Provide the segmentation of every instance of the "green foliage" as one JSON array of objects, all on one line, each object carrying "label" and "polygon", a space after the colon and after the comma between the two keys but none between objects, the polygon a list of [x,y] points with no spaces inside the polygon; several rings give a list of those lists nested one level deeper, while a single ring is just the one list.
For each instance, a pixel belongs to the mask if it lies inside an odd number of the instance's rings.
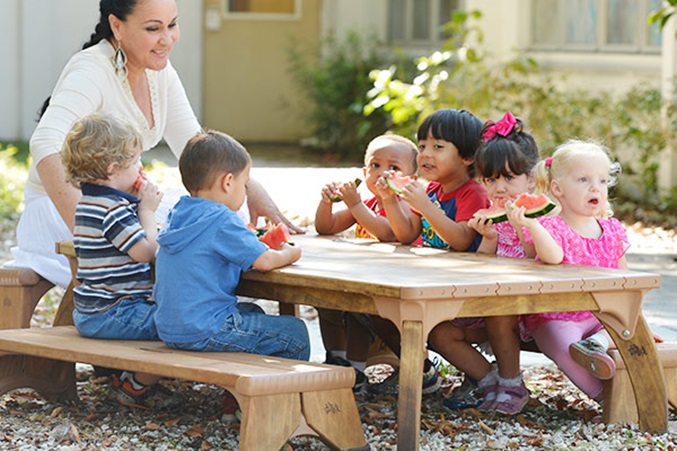
[{"label": "green foliage", "polygon": [[318,46],[303,46],[297,43],[290,49],[289,56],[293,75],[302,92],[310,99],[312,105],[306,117],[313,135],[313,142],[316,147],[341,158],[361,161],[366,145],[371,139],[387,130],[385,113],[378,113],[370,118],[365,118],[362,113],[362,108],[365,101],[365,93],[371,88],[370,70],[383,64],[376,51],[376,40],[369,38],[362,38],[357,32],[350,32],[342,42],[333,37],[328,37]]},{"label": "green foliage", "polygon": [[25,181],[27,177],[27,164],[19,162],[16,158],[18,150],[15,146],[0,146],[0,173],[3,175],[0,178],[0,218],[5,219],[18,219],[22,204]]},{"label": "green foliage", "polygon": [[669,19],[677,13],[677,0],[664,0],[662,6],[656,10],[652,11],[649,15],[647,19],[649,24],[659,24],[660,28],[663,29]]}]

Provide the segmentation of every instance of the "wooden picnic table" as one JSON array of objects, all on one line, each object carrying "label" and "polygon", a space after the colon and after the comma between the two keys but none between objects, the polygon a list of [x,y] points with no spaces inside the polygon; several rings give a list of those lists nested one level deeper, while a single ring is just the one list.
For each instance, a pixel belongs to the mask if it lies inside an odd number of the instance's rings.
[{"label": "wooden picnic table", "polygon": [[469,317],[588,310],[593,311],[610,333],[628,370],[635,393],[641,429],[648,432],[664,432],[667,427],[667,404],[665,378],[651,333],[641,312],[644,292],[660,286],[660,275],[633,271],[570,265],[551,266],[527,259],[510,259],[471,253],[460,253],[369,241],[299,234],[292,239],[303,251],[302,258],[293,265],[266,273],[251,271],[243,273],[238,294],[290,303],[379,315],[392,321],[401,331],[400,388],[398,402],[398,450],[418,450],[422,388],[421,381],[426,340],[431,329],[440,322],[458,317]]}]

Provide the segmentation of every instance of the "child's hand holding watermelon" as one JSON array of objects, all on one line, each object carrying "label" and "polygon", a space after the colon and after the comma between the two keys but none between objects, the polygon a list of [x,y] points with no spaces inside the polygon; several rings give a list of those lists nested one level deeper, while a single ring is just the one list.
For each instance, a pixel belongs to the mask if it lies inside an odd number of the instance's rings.
[{"label": "child's hand holding watermelon", "polygon": [[266,244],[271,249],[276,250],[280,250],[285,243],[289,243],[291,236],[287,227],[283,222],[270,227],[264,231],[262,229],[260,234],[258,229],[254,228],[254,232],[259,236],[259,240]]},{"label": "child's hand holding watermelon", "polygon": [[362,181],[360,178],[356,178],[352,181],[346,182],[333,182],[328,184],[323,187],[321,192],[323,201],[326,203],[336,203],[346,199],[345,198],[346,193],[350,197],[358,196],[358,202],[360,201],[359,196],[357,193],[357,187],[359,187]]}]

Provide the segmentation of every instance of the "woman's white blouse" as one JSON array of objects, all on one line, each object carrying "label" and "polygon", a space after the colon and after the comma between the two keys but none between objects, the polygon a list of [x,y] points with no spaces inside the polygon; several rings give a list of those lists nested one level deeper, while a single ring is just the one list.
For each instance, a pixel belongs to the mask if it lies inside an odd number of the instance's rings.
[{"label": "woman's white blouse", "polygon": [[123,117],[135,124],[143,136],[144,151],[153,148],[164,138],[171,150],[178,158],[189,138],[199,132],[201,128],[187,97],[179,76],[169,62],[165,68],[159,71],[147,70],[154,122],[152,129],[133,98],[127,79],[117,76],[111,61],[114,49],[106,39],[98,44],[76,53],[69,61],[63,70],[52,93],[49,107],[41,119],[30,140],[32,159],[27,186],[39,192],[45,192],[36,170],[37,165],[44,157],[60,152],[66,135],[76,120],[92,112],[104,112]]}]

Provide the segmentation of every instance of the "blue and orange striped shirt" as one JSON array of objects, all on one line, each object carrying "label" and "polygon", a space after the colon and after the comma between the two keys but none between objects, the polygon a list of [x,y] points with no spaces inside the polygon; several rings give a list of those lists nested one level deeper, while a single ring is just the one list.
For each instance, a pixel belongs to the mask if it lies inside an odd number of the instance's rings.
[{"label": "blue and orange striped shirt", "polygon": [[123,298],[129,297],[149,299],[153,288],[150,263],[136,262],[127,253],[138,241],[146,236],[137,216],[138,198],[130,194],[105,186],[84,183],[81,188],[83,195],[76,208],[74,239],[74,245],[79,264],[77,278],[81,284],[74,289],[74,304],[80,313],[96,313],[107,309]]}]

